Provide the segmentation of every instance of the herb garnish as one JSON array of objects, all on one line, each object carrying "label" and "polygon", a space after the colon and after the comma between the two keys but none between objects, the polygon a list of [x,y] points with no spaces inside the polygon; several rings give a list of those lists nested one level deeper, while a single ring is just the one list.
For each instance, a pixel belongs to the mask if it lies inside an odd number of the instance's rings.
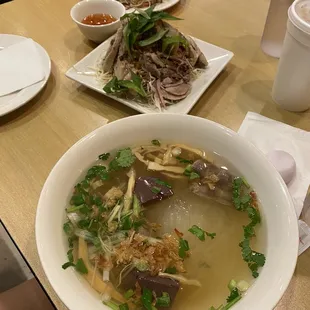
[{"label": "herb garnish", "polygon": [[134,296],[135,293],[134,292],[132,289],[129,289],[129,290],[125,292],[124,297],[127,301],[129,299],[133,296]]},{"label": "herb garnish", "polygon": [[130,148],[126,148],[118,151],[114,159],[110,162],[109,166],[109,170],[112,171],[116,171],[122,168],[129,168],[135,161],[135,157]]},{"label": "herb garnish", "polygon": [[177,273],[177,269],[174,267],[170,267],[166,268],[164,272],[170,274],[176,274]]},{"label": "herb garnish", "polygon": [[104,153],[98,156],[100,157],[97,157],[101,160],[108,160],[110,156],[110,153]]},{"label": "herb garnish", "polygon": [[239,246],[241,247],[243,260],[247,262],[248,266],[252,272],[253,277],[257,278],[259,274],[258,272],[258,268],[264,266],[265,262],[265,255],[261,253],[252,250],[250,246],[250,241],[253,236],[255,236],[255,226],[261,222],[259,211],[254,207],[252,195],[246,192],[249,187],[248,183],[242,178],[235,178],[233,181],[233,204],[238,211],[248,212],[248,216],[251,221],[247,226],[243,226],[244,234],[244,240],[240,242]]},{"label": "herb garnish", "polygon": [[189,246],[188,241],[182,238],[179,238],[179,255],[183,260],[186,256],[187,251],[189,251]]},{"label": "herb garnish", "polygon": [[155,306],[160,307],[169,307],[171,302],[170,296],[167,292],[163,292],[161,297],[158,297],[156,298],[156,302]]},{"label": "herb garnish", "polygon": [[159,140],[155,139],[150,142],[155,146],[160,146],[161,144]]},{"label": "herb garnish", "polygon": [[191,160],[185,159],[179,156],[176,157],[176,158],[180,163],[189,164],[193,164],[193,160]]},{"label": "herb garnish", "polygon": [[[212,306],[209,310],[227,310],[229,309],[239,301],[242,297],[241,293],[237,287],[236,286],[232,286],[229,284],[228,286],[230,291],[230,295],[227,297],[226,301],[227,301],[226,305],[221,305],[217,308],[216,308]],[[237,283],[233,280],[231,280],[230,283],[235,282],[233,283]]]},{"label": "herb garnish", "polygon": [[160,185],[166,186],[166,187],[170,189],[173,187],[168,183],[159,179],[158,179],[154,182]]},{"label": "herb garnish", "polygon": [[86,274],[88,273],[88,269],[86,267],[82,258],[79,258],[76,263],[76,264],[73,263],[73,259],[70,261],[62,265],[62,266],[63,269],[67,269],[69,267],[75,267],[75,270],[81,273],[82,274]]},{"label": "herb garnish", "polygon": [[216,233],[210,233],[205,231],[196,225],[193,225],[188,231],[195,235],[196,236],[202,241],[206,240],[205,239],[205,235],[206,235],[212,239],[214,239],[216,235]]},{"label": "herb garnish", "polygon": [[191,164],[189,164],[185,169],[183,173],[184,175],[189,177],[190,180],[197,179],[195,178],[200,178],[200,175],[198,173],[194,172]]},{"label": "herb garnish", "polygon": [[143,287],[143,292],[141,298],[142,303],[144,307],[148,310],[153,310],[152,301],[153,297],[152,292],[150,289],[144,288]]},{"label": "herb garnish", "polygon": [[119,80],[115,75],[103,88],[103,90],[107,93],[120,93],[125,92],[129,90],[131,90],[135,92],[143,97],[146,97],[147,95],[142,85],[142,79],[138,75],[131,71],[131,80]]}]

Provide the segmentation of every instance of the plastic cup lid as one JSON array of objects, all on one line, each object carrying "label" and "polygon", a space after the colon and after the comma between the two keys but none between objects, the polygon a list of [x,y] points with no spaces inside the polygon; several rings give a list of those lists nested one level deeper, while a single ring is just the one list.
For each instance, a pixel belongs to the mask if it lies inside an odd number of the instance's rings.
[{"label": "plastic cup lid", "polygon": [[291,21],[299,28],[303,31],[309,34],[310,34],[310,0],[296,0],[292,5],[289,10],[288,14]]}]

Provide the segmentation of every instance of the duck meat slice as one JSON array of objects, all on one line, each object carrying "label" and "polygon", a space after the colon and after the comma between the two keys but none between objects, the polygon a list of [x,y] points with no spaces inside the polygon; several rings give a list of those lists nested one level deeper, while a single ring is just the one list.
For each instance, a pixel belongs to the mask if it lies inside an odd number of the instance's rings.
[{"label": "duck meat slice", "polygon": [[142,205],[143,204],[148,203],[154,201],[158,201],[171,196],[174,194],[172,190],[167,186],[166,186],[164,182],[157,178],[153,177],[139,177],[136,181],[135,185],[134,192],[138,198]]},{"label": "duck meat slice", "polygon": [[123,34],[123,27],[121,26],[116,33],[115,36],[114,40],[111,41],[112,44],[110,45],[108,50],[103,60],[102,64],[102,68],[103,72],[112,72],[113,70],[113,66],[115,62],[119,49],[122,40]]},{"label": "duck meat slice", "polygon": [[182,95],[172,94],[167,92],[165,89],[161,88],[160,91],[161,94],[164,99],[167,99],[171,101],[179,101],[187,97],[188,93],[188,92]]},{"label": "duck meat slice", "polygon": [[208,62],[206,58],[198,46],[193,38],[189,36],[186,36],[186,38],[189,43],[189,54],[190,58],[189,60],[192,66],[198,67],[201,68],[205,68],[208,64]]},{"label": "duck meat slice", "polygon": [[173,95],[175,95],[180,96],[187,95],[191,87],[189,84],[182,83],[182,84],[177,85],[175,86],[165,87],[165,91]]}]

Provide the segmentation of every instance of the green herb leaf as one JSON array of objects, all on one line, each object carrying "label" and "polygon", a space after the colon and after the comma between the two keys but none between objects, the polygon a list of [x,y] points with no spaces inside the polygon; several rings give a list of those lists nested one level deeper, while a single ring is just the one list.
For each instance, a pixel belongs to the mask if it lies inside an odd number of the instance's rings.
[{"label": "green herb leaf", "polygon": [[165,186],[170,189],[173,187],[168,183],[159,179],[158,179],[154,182],[158,184],[158,185],[162,185]]},{"label": "green herb leaf", "polygon": [[180,238],[179,241],[179,255],[183,260],[186,256],[186,252],[189,251],[189,246],[188,241],[182,238]]},{"label": "green herb leaf", "polygon": [[158,11],[160,12],[153,12],[153,14],[151,16],[153,21],[162,20],[183,20],[181,19],[176,17],[169,14],[168,13],[163,11]]},{"label": "green herb leaf", "polygon": [[179,156],[177,156],[176,159],[179,160],[180,163],[189,164],[193,164],[193,160],[191,160],[185,159]]},{"label": "green herb leaf", "polygon": [[156,298],[156,302],[155,306],[160,307],[169,307],[171,302],[170,295],[168,293],[164,292],[163,292],[161,297]]},{"label": "green herb leaf", "polygon": [[213,233],[205,232],[207,236],[211,238],[212,239],[214,239],[216,235],[216,233]]},{"label": "green herb leaf", "polygon": [[189,175],[190,179],[190,180],[198,178],[200,178],[200,175],[199,174],[195,172],[191,172],[190,177]]},{"label": "green herb leaf", "polygon": [[139,41],[139,46],[144,47],[152,44],[160,40],[169,30],[167,29],[162,29],[157,32],[157,33],[150,37],[144,40]]},{"label": "green herb leaf", "polygon": [[84,197],[82,193],[76,193],[78,194],[74,194],[71,199],[70,202],[71,205],[75,205],[78,206],[84,203],[85,201]]},{"label": "green herb leaf", "polygon": [[127,303],[126,303],[119,305],[119,310],[129,310],[129,307]]},{"label": "green herb leaf", "polygon": [[127,300],[134,296],[135,292],[131,289],[129,289],[129,290],[125,292],[124,297],[126,300]]},{"label": "green herb leaf", "polygon": [[121,226],[122,230],[129,230],[131,229],[133,225],[132,220],[131,220],[129,215],[125,217],[124,217],[122,221]]},{"label": "green herb leaf", "polygon": [[86,274],[88,273],[88,269],[86,267],[82,258],[79,258],[76,263],[75,266],[75,270],[82,274]]},{"label": "green herb leaf", "polygon": [[169,267],[167,268],[166,268],[164,272],[167,273],[172,274],[176,274],[177,273],[177,269],[174,267]]},{"label": "green herb leaf", "polygon": [[153,310],[152,307],[152,301],[153,297],[152,292],[150,289],[144,288],[143,287],[143,292],[141,298],[142,303],[144,307],[148,310]]},{"label": "green herb leaf", "polygon": [[178,47],[180,44],[186,48],[188,47],[188,41],[183,37],[178,35],[176,36],[171,36],[163,38],[162,43],[162,52],[166,52],[164,51],[168,48],[167,47],[172,45],[174,49],[174,47]]},{"label": "green herb leaf", "polygon": [[63,225],[63,229],[66,234],[66,235],[71,236],[74,234],[74,228],[71,222],[69,221],[65,222]]},{"label": "green herb leaf", "polygon": [[185,169],[183,173],[185,176],[190,176],[193,171],[192,167],[193,166],[189,164]]},{"label": "green herb leaf", "polygon": [[71,262],[66,262],[66,263],[62,265],[62,267],[64,270],[68,268],[69,267],[75,266],[75,264]]},{"label": "green herb leaf", "polygon": [[102,180],[104,180],[104,181],[109,179],[109,175],[105,166],[96,165],[92,167],[88,170],[86,177],[86,179],[90,180],[95,178],[98,177]]},{"label": "green herb leaf", "polygon": [[131,166],[135,161],[135,157],[130,148],[126,148],[118,151],[115,158],[110,162],[109,166],[109,170],[114,171],[116,171],[120,169],[121,168],[127,168]]},{"label": "green herb leaf", "polygon": [[160,146],[161,144],[159,140],[155,139],[154,138],[151,142],[152,144],[156,146]]},{"label": "green herb leaf", "polygon": [[205,239],[205,231],[201,229],[201,228],[196,225],[193,225],[188,231],[195,235],[196,236],[202,241],[206,240]]},{"label": "green herb leaf", "polygon": [[227,297],[226,301],[229,302],[233,301],[235,299],[240,296],[239,290],[236,288],[234,288],[231,292],[229,296]]},{"label": "green herb leaf", "polygon": [[100,157],[97,157],[101,160],[108,160],[110,156],[110,153],[104,153],[98,156]]},{"label": "green herb leaf", "polygon": [[202,241],[206,240],[205,239],[205,234],[212,239],[214,239],[216,235],[216,233],[210,233],[205,231],[196,225],[193,225],[188,231],[195,235],[196,236]]}]

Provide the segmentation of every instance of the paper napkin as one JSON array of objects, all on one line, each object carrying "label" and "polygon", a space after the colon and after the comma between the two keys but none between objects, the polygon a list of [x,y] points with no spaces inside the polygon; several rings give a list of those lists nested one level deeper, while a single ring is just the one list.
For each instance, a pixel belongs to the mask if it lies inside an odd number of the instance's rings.
[{"label": "paper napkin", "polygon": [[[238,133],[252,143],[265,154],[266,154],[273,150],[283,150],[290,154],[294,159],[296,163],[296,174],[292,181],[287,185],[295,206],[296,212],[298,219],[302,211],[310,182],[310,162],[309,158],[310,150],[310,133],[283,123],[273,120],[252,112],[248,112],[242,124],[239,129]],[[310,246],[310,230],[307,224],[299,220],[300,241],[299,254],[300,254]]]},{"label": "paper napkin", "polygon": [[43,80],[45,76],[39,53],[33,39],[25,39],[20,42],[0,50],[0,96],[4,96],[16,91],[17,91]]}]

